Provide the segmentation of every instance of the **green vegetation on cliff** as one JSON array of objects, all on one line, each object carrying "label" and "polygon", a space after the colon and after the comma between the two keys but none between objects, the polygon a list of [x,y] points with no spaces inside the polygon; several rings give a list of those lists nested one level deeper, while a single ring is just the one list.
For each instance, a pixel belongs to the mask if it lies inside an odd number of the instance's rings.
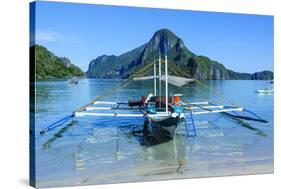
[{"label": "green vegetation on cliff", "polygon": [[70,60],[64,57],[58,57],[51,52],[46,48],[40,45],[36,45],[30,48],[35,48],[35,56],[36,78],[40,79],[51,78],[69,78],[74,76],[81,77],[85,76],[85,73],[78,67],[72,64]]},{"label": "green vegetation on cliff", "polygon": [[215,61],[210,60],[208,57],[202,56],[194,56],[190,58],[189,58],[187,62],[187,71],[191,77],[201,80],[212,79],[228,79],[229,77],[228,72],[225,67],[221,64]]}]

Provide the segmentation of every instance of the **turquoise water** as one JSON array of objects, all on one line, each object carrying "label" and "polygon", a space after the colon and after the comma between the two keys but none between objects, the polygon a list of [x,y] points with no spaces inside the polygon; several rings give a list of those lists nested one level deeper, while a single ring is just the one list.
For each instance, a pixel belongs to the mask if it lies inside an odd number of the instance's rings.
[{"label": "turquoise water", "polygon": [[[272,86],[266,81],[204,81],[202,85],[197,83],[181,88],[169,86],[169,92],[174,93],[182,93],[184,101],[215,101],[227,104],[234,103],[250,109],[270,122],[268,123],[246,122],[256,129],[252,130],[242,124],[220,115],[199,115],[194,118],[198,137],[186,139],[183,124],[179,127],[174,140],[158,145],[151,146],[142,144],[142,135],[135,135],[131,132],[141,130],[143,118],[116,118],[86,117],[76,118],[60,127],[42,136],[39,133],[44,127],[65,116],[87,103],[105,91],[121,82],[117,80],[83,79],[76,85],[71,85],[65,80],[40,81],[36,83],[36,113],[35,117],[36,157],[36,178],[38,187],[115,183],[120,182],[201,177],[257,173],[267,173],[273,171],[273,106],[274,96],[270,94],[263,94],[253,93],[258,89]],[[134,83],[104,99],[108,101],[125,101],[129,99],[138,99],[143,95],[153,92],[152,82],[147,82]]]}]

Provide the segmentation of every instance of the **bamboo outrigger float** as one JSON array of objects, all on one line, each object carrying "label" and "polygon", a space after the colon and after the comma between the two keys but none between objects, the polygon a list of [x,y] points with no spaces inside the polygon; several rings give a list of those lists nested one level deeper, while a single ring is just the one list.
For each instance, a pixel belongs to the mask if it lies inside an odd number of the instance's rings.
[{"label": "bamboo outrigger float", "polygon": [[[190,82],[194,81],[194,79],[183,78],[174,76],[168,76],[168,61],[166,53],[164,62],[165,74],[162,76],[161,61],[161,57],[159,54],[158,65],[156,60],[153,63],[153,76],[141,77],[137,77],[129,78],[133,81],[152,79],[154,80],[154,92],[148,95],[147,97],[143,96],[138,100],[130,100],[127,102],[119,102],[99,101],[97,98],[87,105],[74,112],[70,115],[50,125],[40,132],[42,134],[47,132],[59,126],[69,120],[75,117],[91,116],[110,117],[144,117],[143,134],[146,135],[151,136],[158,140],[168,140],[173,139],[176,130],[180,122],[185,121],[186,134],[188,137],[192,137],[196,136],[196,128],[194,122],[194,116],[199,115],[220,113],[229,117],[237,119],[256,121],[265,123],[268,122],[254,113],[242,107],[215,104],[211,102],[183,102],[181,99],[182,94],[177,94],[170,96],[168,94],[168,83],[178,86],[182,86]],[[165,81],[165,96],[162,96],[161,92],[162,90],[161,81]],[[157,79],[159,83],[159,88],[157,92]],[[158,76],[157,73],[157,65],[158,67]],[[125,113],[119,111],[127,111]],[[122,84],[121,87],[126,86]],[[113,91],[118,89],[116,87]]]}]

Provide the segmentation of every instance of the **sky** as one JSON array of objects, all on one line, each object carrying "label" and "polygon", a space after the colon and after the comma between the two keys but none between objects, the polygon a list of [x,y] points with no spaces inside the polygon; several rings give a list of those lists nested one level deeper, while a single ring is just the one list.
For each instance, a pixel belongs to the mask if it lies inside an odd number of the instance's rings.
[{"label": "sky", "polygon": [[149,41],[156,31],[163,28],[168,28],[184,41],[187,48],[194,53],[198,55],[204,55],[223,64],[227,68],[239,72],[245,72],[252,73],[257,71],[268,70],[273,71],[273,16],[207,12],[180,10],[110,6],[87,4],[48,2],[39,2],[36,2],[36,20],[35,35],[36,43],[46,47],[58,56],[68,58],[76,65],[86,71],[91,60],[101,55],[119,55],[138,47],[143,44]]}]

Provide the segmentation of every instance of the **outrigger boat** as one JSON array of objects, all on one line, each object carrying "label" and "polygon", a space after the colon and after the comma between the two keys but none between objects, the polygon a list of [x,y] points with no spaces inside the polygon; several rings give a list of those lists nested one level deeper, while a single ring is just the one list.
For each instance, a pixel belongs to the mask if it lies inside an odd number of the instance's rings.
[{"label": "outrigger boat", "polygon": [[[168,76],[168,64],[167,55],[165,55],[165,74],[162,76],[161,61],[161,57],[159,54],[158,65],[156,60],[153,63],[153,76],[142,77],[138,77],[131,79],[135,81],[149,79],[154,79],[154,93],[149,94],[147,97],[143,96],[138,100],[128,100],[128,102],[114,102],[93,100],[92,102],[76,111],[72,114],[47,127],[41,131],[41,134],[45,133],[59,126],[74,117],[92,116],[109,117],[144,117],[143,134],[146,136],[150,136],[156,139],[156,140],[165,141],[173,139],[176,130],[178,126],[182,121],[185,122],[186,136],[193,137],[197,135],[194,120],[194,116],[197,115],[220,113],[229,117],[237,119],[241,119],[262,122],[266,123],[267,121],[263,119],[254,113],[242,107],[236,106],[219,105],[211,102],[183,102],[181,99],[182,94],[177,94],[169,96],[168,89],[168,83],[173,84],[177,86],[181,86],[190,82],[194,81],[194,79],[182,78],[184,79],[178,78],[181,82],[175,82],[176,76]],[[161,96],[161,81],[165,81],[165,96]],[[158,91],[159,95],[157,93],[157,80],[159,80],[159,87]],[[157,65],[158,67],[158,76],[157,73]],[[173,79],[169,81],[170,77]],[[128,111],[125,114],[124,111]]]},{"label": "outrigger boat", "polygon": [[260,89],[255,92],[259,93],[274,93],[274,89],[266,88],[262,89]]}]

